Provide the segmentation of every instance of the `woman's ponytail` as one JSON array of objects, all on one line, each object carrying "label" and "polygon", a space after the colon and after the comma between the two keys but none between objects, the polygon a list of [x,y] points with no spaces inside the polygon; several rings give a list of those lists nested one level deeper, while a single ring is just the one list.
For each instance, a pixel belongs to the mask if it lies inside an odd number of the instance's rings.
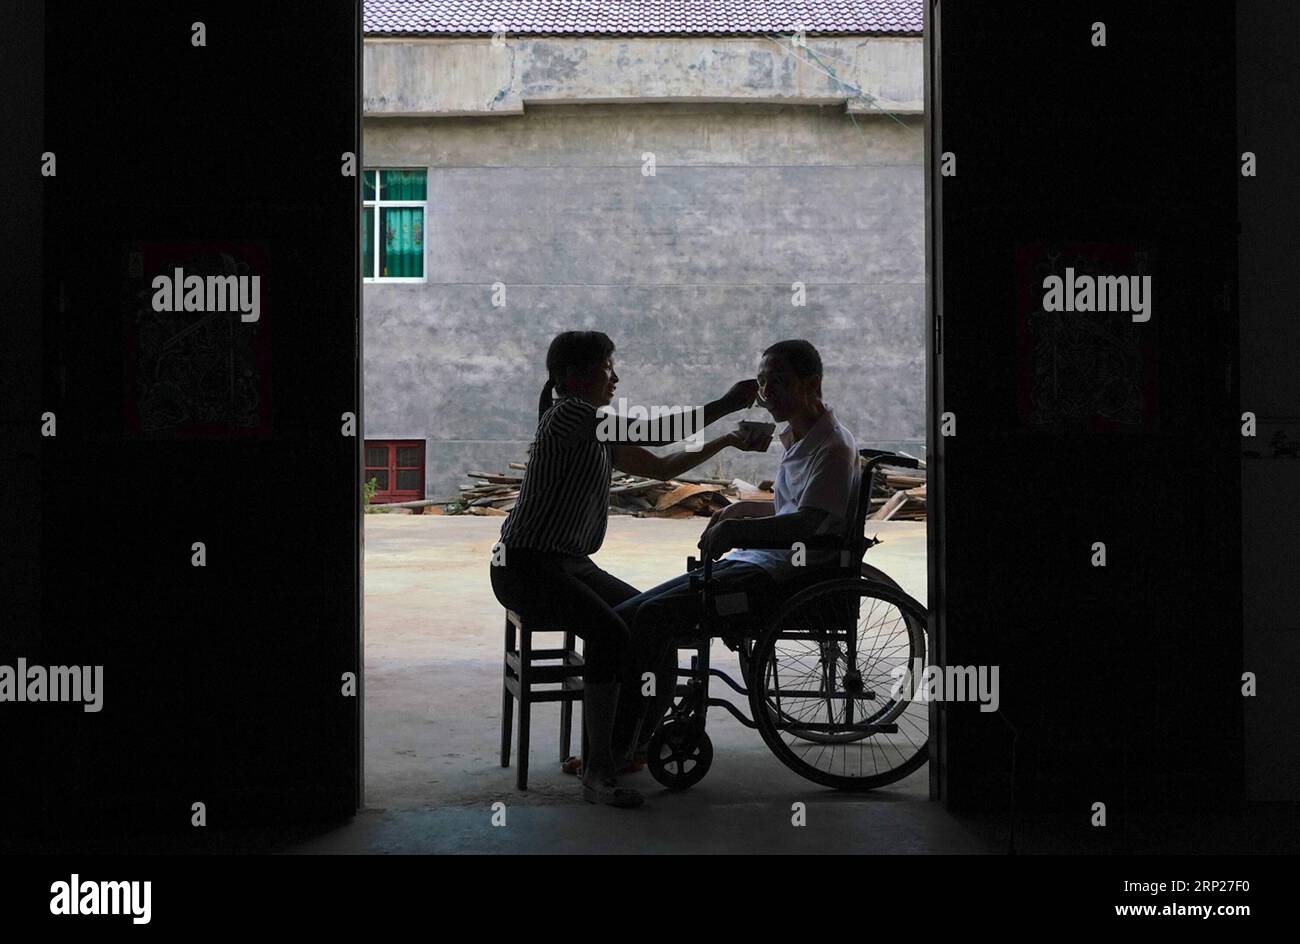
[{"label": "woman's ponytail", "polygon": [[539,409],[538,414],[539,422],[548,409],[553,405],[553,391],[555,387],[555,381],[549,378],[542,390],[539,400]]}]

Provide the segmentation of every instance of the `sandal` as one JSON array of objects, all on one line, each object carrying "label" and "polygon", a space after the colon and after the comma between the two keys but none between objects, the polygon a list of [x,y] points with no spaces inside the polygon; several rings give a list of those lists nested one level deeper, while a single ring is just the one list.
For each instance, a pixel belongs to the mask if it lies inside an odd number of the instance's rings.
[{"label": "sandal", "polygon": [[633,808],[641,806],[644,801],[643,795],[635,789],[620,786],[615,777],[605,777],[594,783],[583,781],[582,788],[583,797],[586,802],[609,805],[622,808]]}]

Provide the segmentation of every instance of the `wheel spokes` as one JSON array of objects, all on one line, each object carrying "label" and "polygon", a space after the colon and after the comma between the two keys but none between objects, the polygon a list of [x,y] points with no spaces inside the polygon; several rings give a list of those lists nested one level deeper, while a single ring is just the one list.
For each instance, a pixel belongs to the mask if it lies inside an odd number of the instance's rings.
[{"label": "wheel spokes", "polygon": [[912,613],[860,584],[850,589],[842,586],[827,591],[822,599],[809,598],[806,608],[788,614],[766,635],[754,681],[761,684],[760,705],[766,713],[764,720],[798,761],[822,771],[848,778],[876,777],[915,762],[928,740],[928,706],[913,700],[915,680],[910,671],[914,659],[923,661],[926,654],[924,611],[912,602]]}]

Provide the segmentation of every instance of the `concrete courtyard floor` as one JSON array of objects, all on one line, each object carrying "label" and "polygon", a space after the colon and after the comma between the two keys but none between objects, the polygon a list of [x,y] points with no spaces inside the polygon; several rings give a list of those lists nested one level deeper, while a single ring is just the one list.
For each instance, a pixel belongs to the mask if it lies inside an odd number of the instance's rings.
[{"label": "concrete courtyard floor", "polygon": [[[557,704],[534,708],[529,790],[515,790],[515,769],[499,767],[503,614],[487,582],[490,551],[499,533],[501,518],[367,515],[365,559],[365,807],[351,824],[299,847],[299,851],[397,852],[552,851],[666,852],[677,851],[784,852],[984,852],[988,847],[928,798],[928,765],[892,787],[864,795],[845,795],[804,781],[772,756],[757,734],[720,711],[709,714],[715,759],[706,779],[686,793],[669,794],[646,771],[629,779],[647,794],[647,805],[632,813],[584,804],[575,779],[559,772]],[[642,590],[683,572],[686,555],[693,554],[705,519],[665,520],[614,516],[597,563]],[[925,524],[888,521],[871,530],[883,541],[867,557],[924,603],[926,589]],[[736,676],[735,656],[718,644],[714,664]],[[806,803],[807,826],[792,826],[792,803]],[[505,803],[506,828],[492,826],[492,805]]]},{"label": "concrete courtyard floor", "polygon": [[[629,780],[648,794],[645,806],[630,812],[582,803],[576,780],[558,771],[558,706],[539,706],[534,719],[530,789],[522,794],[514,789],[514,769],[498,766],[503,616],[488,583],[489,550],[498,536],[501,518],[372,515],[365,517],[365,805],[343,821],[221,829],[209,832],[51,841],[43,851],[68,853],[247,852],[351,854],[380,853],[994,853],[1119,854],[1292,853],[1300,846],[1300,804],[1257,803],[1212,814],[1144,814],[1117,836],[1051,818],[1017,815],[1012,835],[1004,815],[953,815],[928,798],[928,765],[890,788],[856,796],[823,789],[792,774],[767,751],[758,735],[719,710],[709,714],[715,758],[707,778],[686,793],[669,794],[645,772]],[[704,520],[648,520],[614,517],[598,562],[643,589],[679,573]],[[883,540],[867,557],[923,602],[926,588],[925,528],[918,523],[885,523],[873,532]],[[793,826],[791,805],[806,804],[806,826]],[[734,668],[734,655],[719,646],[714,664]],[[504,803],[505,824],[494,827],[492,806]]]}]

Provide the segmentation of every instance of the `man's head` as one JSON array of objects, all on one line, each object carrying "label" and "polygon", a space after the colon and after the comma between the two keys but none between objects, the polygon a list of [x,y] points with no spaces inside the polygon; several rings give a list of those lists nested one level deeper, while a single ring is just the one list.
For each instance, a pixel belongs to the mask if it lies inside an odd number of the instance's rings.
[{"label": "man's head", "polygon": [[758,374],[760,402],[777,421],[786,421],[795,413],[807,414],[815,412],[814,407],[820,401],[823,369],[820,355],[812,344],[805,340],[785,340],[773,344],[763,352]]}]

